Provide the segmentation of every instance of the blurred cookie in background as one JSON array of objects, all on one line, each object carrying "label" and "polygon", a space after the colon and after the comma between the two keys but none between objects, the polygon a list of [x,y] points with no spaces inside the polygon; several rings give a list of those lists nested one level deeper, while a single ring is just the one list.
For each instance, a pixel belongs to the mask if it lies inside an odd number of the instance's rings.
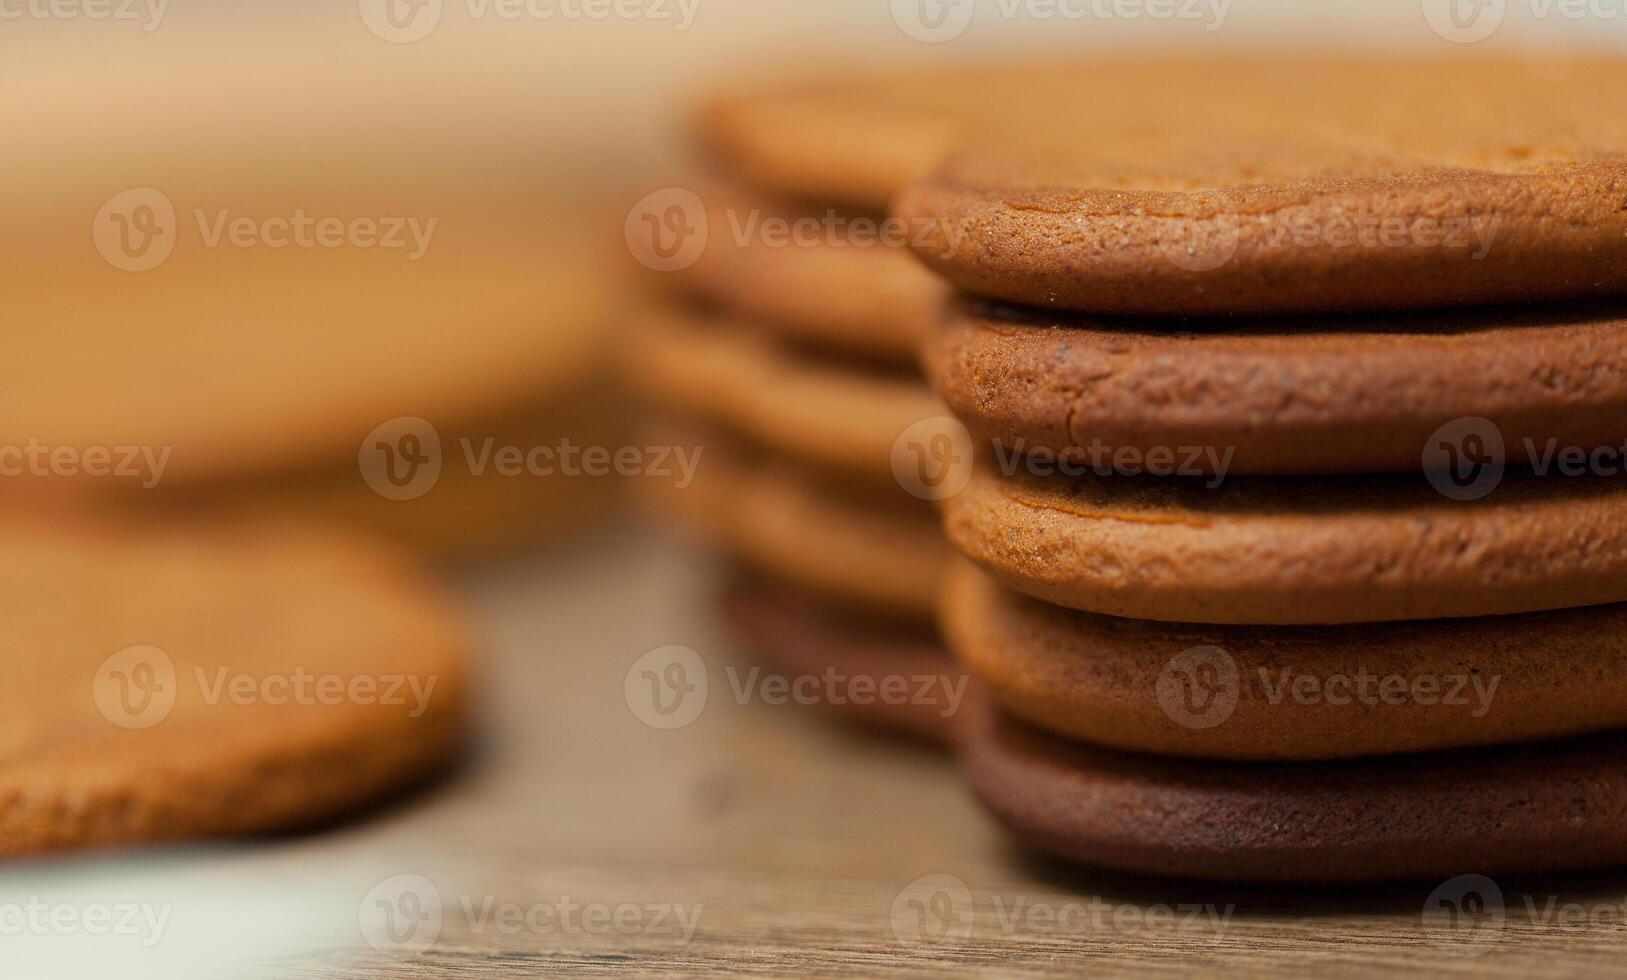
[{"label": "blurred cookie in background", "polygon": [[0,395],[0,494],[7,500],[73,500],[137,515],[192,513],[298,514],[376,530],[439,555],[479,558],[592,526],[613,510],[613,469],[582,450],[621,446],[623,413],[605,374],[616,244],[600,189],[616,181],[562,151],[536,164],[548,141],[509,127],[497,79],[448,63],[442,92],[403,67],[440,64],[444,51],[392,52],[362,29],[312,32],[304,62],[288,65],[288,49],[240,32],[218,36],[189,21],[151,41],[164,55],[139,98],[115,83],[130,71],[128,47],[43,43],[15,66],[24,77],[62,93],[48,112],[18,102],[29,140],[15,170],[33,192],[0,205],[7,230],[0,257],[16,275],[8,300],[14,381]]},{"label": "blurred cookie in background", "polygon": [[406,788],[454,763],[467,741],[472,664],[470,631],[433,581],[397,552],[327,529],[280,523],[130,528],[68,518],[50,526],[9,520],[0,531],[0,595],[14,648],[0,700],[7,721],[0,734],[0,857],[308,828]]}]

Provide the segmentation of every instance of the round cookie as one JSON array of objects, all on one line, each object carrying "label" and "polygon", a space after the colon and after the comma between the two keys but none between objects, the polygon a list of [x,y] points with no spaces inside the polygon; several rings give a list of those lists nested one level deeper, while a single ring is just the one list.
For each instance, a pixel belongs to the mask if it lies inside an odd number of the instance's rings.
[{"label": "round cookie", "polygon": [[[442,501],[456,482],[480,483],[474,494],[510,512],[536,501],[539,481],[470,474],[459,436],[509,438],[514,417],[542,411],[570,427],[583,420],[573,401],[598,404],[587,432],[551,428],[549,419],[523,435],[577,442],[608,436],[620,409],[599,397],[609,353],[604,329],[609,289],[599,255],[536,242],[487,218],[439,222],[416,260],[401,249],[209,245],[188,207],[206,216],[246,210],[171,187],[168,199],[177,212],[174,252],[145,272],[118,267],[120,253],[99,254],[88,240],[99,200],[71,226],[80,237],[12,257],[19,285],[10,298],[16,318],[15,382],[0,393],[0,493],[12,498],[82,496],[90,506],[235,508],[274,502],[276,511],[368,526],[411,543],[489,538],[483,510],[448,508],[429,517],[437,495],[405,504],[366,492],[357,466],[365,438],[397,419],[427,419],[442,436]],[[159,207],[138,197],[132,207]]]},{"label": "round cookie", "polygon": [[440,590],[394,553],[368,548],[328,532],[281,525],[152,526],[138,530],[97,525],[11,522],[0,533],[0,576],[14,655],[0,697],[4,710],[0,776],[0,855],[13,856],[80,848],[255,833],[313,825],[408,785],[447,764],[462,749],[468,720],[470,638]]},{"label": "round cookie", "polygon": [[944,415],[942,404],[915,376],[822,359],[786,349],[725,318],[676,310],[652,310],[643,315],[624,357],[632,386],[665,409],[722,426],[761,445],[824,470],[898,489],[891,464],[896,440],[917,421]]},{"label": "round cookie", "polygon": [[917,254],[963,290],[1035,306],[1142,315],[1260,313],[1422,308],[1614,295],[1627,289],[1627,99],[1627,59],[1255,58],[1102,63],[1080,69],[1074,85],[1054,98],[1020,100],[1004,116],[978,119],[957,132],[957,150],[941,168],[900,195],[894,210],[912,225],[933,231],[916,239]]},{"label": "round cookie", "polygon": [[1075,479],[1034,475],[1019,462],[1008,477],[995,460],[979,459],[964,490],[942,503],[946,531],[955,546],[1007,584],[1049,603],[1108,615],[1161,621],[1227,624],[1329,624],[1488,616],[1627,601],[1627,478],[1543,478],[1509,471],[1492,494],[1474,502],[1445,498],[1421,475],[1311,479],[1257,477],[1231,478],[1212,488],[1195,482],[1088,475]]},{"label": "round cookie", "polygon": [[951,743],[967,679],[928,630],[902,629],[893,624],[866,622],[822,605],[799,592],[761,579],[743,579],[735,583],[721,600],[725,617],[742,644],[757,657],[793,678],[808,678],[815,681],[821,706],[855,722],[941,744]]},{"label": "round cookie", "polygon": [[1014,447],[1068,454],[1110,467],[1117,452],[1143,461],[1162,451],[1195,471],[1252,474],[1364,473],[1421,469],[1432,434],[1459,418],[1486,419],[1498,428],[1512,460],[1529,441],[1592,449],[1627,446],[1627,308],[1619,304],[1598,307],[1289,321],[1226,321],[1199,332],[1177,332],[1131,323],[1056,317],[983,304],[965,304],[954,309],[935,332],[923,358],[932,386],[976,435]]},{"label": "round cookie", "polygon": [[491,456],[501,447],[520,447],[528,452],[538,447],[626,445],[625,414],[615,394],[598,385],[594,391],[572,391],[513,418],[435,427],[441,440],[442,468],[432,484],[410,490],[411,496],[398,499],[380,494],[354,457],[341,464],[307,469],[271,480],[248,479],[158,495],[156,501],[126,494],[108,502],[108,513],[127,520],[147,520],[177,515],[226,516],[241,519],[304,519],[369,530],[446,562],[478,561],[565,539],[599,526],[621,503],[614,472],[560,469],[559,456],[551,457],[549,471],[498,471]]},{"label": "round cookie", "polygon": [[1620,762],[1627,740],[1620,733],[1532,745],[1315,763],[1223,763],[1210,760],[1177,760],[1071,744],[1003,718],[975,699],[960,743],[965,770],[976,795],[1019,840],[1042,852],[1072,861],[1135,873],[1240,881],[1312,883],[1441,878],[1457,875],[1558,871],[1620,865],[1627,858],[1627,779]]},{"label": "round cookie", "polygon": [[1007,713],[1055,734],[1113,748],[1184,757],[1275,760],[1338,758],[1519,742],[1627,727],[1627,605],[1477,619],[1327,627],[1264,627],[1167,624],[1082,613],[1038,602],[1006,589],[968,564],[960,563],[945,578],[939,619],[946,642]]},{"label": "round cookie", "polygon": [[683,447],[685,454],[700,453],[691,479],[641,481],[658,513],[689,528],[745,564],[850,608],[893,619],[929,624],[934,617],[940,577],[951,555],[930,506],[896,492],[884,493],[837,485],[783,461],[757,455],[703,430],[696,435],[654,435],[650,443]]},{"label": "round cookie", "polygon": [[673,287],[753,326],[800,344],[868,361],[915,367],[920,345],[935,322],[949,288],[911,256],[901,235],[883,219],[837,212],[792,211],[727,190],[708,188],[701,191],[706,209],[707,244],[695,263],[667,274]]},{"label": "round cookie", "polygon": [[944,73],[898,74],[804,81],[765,91],[759,83],[749,87],[750,94],[720,97],[706,107],[698,119],[697,136],[725,170],[759,188],[788,199],[831,203],[873,211],[884,211],[894,193],[914,179],[930,171],[950,144],[953,128],[949,120],[965,90]]}]

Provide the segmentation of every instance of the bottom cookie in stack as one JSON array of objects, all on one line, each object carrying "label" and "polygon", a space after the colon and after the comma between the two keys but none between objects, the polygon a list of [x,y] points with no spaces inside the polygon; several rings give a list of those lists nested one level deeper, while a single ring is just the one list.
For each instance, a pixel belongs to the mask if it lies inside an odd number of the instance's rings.
[{"label": "bottom cookie in stack", "polygon": [[976,794],[1019,840],[1040,851],[1083,863],[1130,872],[1241,881],[1328,882],[1444,877],[1464,873],[1514,873],[1602,867],[1627,862],[1627,772],[1621,764],[1627,734],[1616,732],[1551,742],[1324,762],[1245,763],[1174,758],[1106,749],[1058,738],[998,713],[984,697],[972,698],[959,741],[966,771]]}]

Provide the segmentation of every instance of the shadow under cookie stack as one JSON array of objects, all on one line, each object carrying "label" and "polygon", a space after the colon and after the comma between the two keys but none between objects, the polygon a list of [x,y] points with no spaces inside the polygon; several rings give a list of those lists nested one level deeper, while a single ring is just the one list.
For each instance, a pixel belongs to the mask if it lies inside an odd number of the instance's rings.
[{"label": "shadow under cookie stack", "polygon": [[912,424],[944,413],[916,368],[916,349],[948,290],[884,233],[886,194],[867,189],[863,180],[826,183],[811,175],[766,169],[753,149],[759,134],[739,131],[761,107],[749,101],[717,103],[704,118],[700,134],[730,177],[699,179],[652,193],[632,209],[627,230],[630,249],[656,276],[662,297],[633,327],[625,361],[629,383],[657,412],[651,444],[672,445],[694,462],[691,472],[652,486],[651,510],[721,554],[733,571],[721,603],[724,620],[742,648],[785,676],[814,680],[817,700],[864,724],[940,742],[949,741],[963,680],[934,633],[939,584],[951,556],[930,501],[911,496],[892,474],[893,443]]},{"label": "shadow under cookie stack", "polygon": [[916,251],[962,291],[929,337],[924,357],[929,380],[978,445],[973,473],[943,509],[949,540],[969,559],[950,572],[941,605],[944,637],[989,695],[964,734],[964,762],[978,796],[1021,839],[1056,856],[1123,870],[1227,879],[1328,881],[1556,870],[1627,862],[1627,476],[1627,278],[1627,68],[1617,62],[1252,61],[1158,72],[1143,64],[1089,68],[1088,101],[1047,91],[1041,120],[1017,104],[1007,120],[963,134],[962,149],[894,202],[897,217],[938,231]]}]

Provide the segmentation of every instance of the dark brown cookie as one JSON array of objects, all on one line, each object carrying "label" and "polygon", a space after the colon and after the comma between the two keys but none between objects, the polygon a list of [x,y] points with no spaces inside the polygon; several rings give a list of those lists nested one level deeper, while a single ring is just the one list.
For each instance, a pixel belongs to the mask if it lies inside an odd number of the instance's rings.
[{"label": "dark brown cookie", "polygon": [[1177,760],[1068,743],[1000,716],[974,696],[961,738],[966,773],[978,797],[1017,838],[1041,852],[1094,866],[1177,877],[1280,882],[1351,882],[1595,868],[1627,862],[1627,736],[1618,733],[1520,746],[1316,763],[1226,763],[1209,760]]},{"label": "dark brown cookie", "polygon": [[1506,459],[1524,463],[1553,445],[1627,452],[1627,306],[1279,321],[1222,321],[1198,332],[1176,332],[1135,322],[1069,319],[979,304],[953,308],[928,345],[924,361],[932,385],[974,434],[1017,448],[1072,454],[1081,464],[1111,468],[1117,460],[1158,460],[1208,473],[1301,474],[1419,470],[1431,456],[1431,437],[1457,419],[1484,419],[1500,434]]},{"label": "dark brown cookie", "polygon": [[1291,58],[1255,57],[1213,61],[1101,63],[1080,67],[1072,88],[1014,102],[1002,117],[974,119],[957,131],[958,149],[941,169],[902,194],[894,207],[899,217],[937,232],[917,240],[917,254],[963,289],[993,298],[1066,309],[1152,315],[1402,309],[1614,295],[1627,289],[1627,60],[1510,59]]},{"label": "dark brown cookie", "polygon": [[1165,624],[1070,611],[1018,595],[967,564],[958,564],[945,579],[940,620],[947,643],[1007,712],[1058,735],[1121,749],[1190,757],[1281,760],[1335,758],[1528,741],[1627,726],[1627,604],[1503,617],[1327,627],[1266,627]]},{"label": "dark brown cookie", "polygon": [[822,706],[856,722],[944,744],[952,741],[968,680],[929,630],[902,628],[895,624],[866,620],[819,603],[805,593],[756,577],[739,578],[722,599],[723,613],[746,649],[792,679],[805,678],[804,687]]},{"label": "dark brown cookie", "polygon": [[1574,478],[1507,473],[1492,493],[1477,500],[1449,499],[1420,475],[1324,478],[1238,477],[1212,487],[1195,481],[1088,475],[1077,479],[1030,474],[1019,461],[1008,476],[995,459],[979,459],[965,489],[942,504],[946,529],[953,544],[1010,586],[1051,603],[1109,615],[1174,622],[1241,624],[1327,624],[1486,616],[1627,601],[1627,476]]}]

